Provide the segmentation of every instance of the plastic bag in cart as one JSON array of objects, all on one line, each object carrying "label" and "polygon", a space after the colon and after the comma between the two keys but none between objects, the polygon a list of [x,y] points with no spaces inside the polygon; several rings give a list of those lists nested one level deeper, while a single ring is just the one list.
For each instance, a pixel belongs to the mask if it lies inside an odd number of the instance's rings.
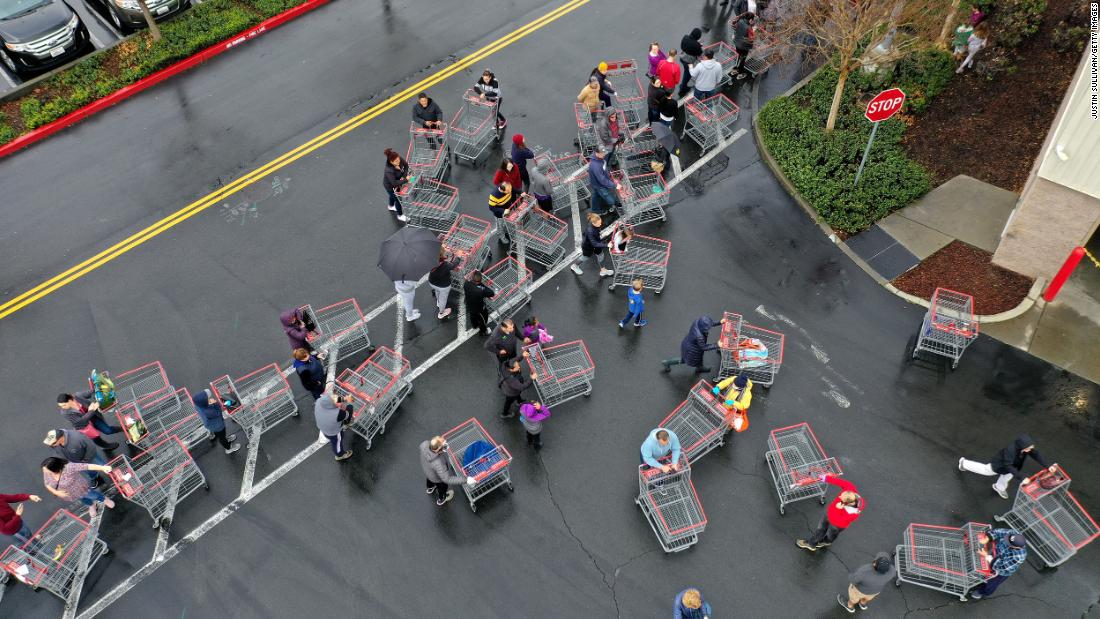
[{"label": "plastic bag in cart", "polygon": [[750,368],[763,366],[766,364],[769,352],[767,346],[760,340],[756,338],[745,338],[738,341],[737,354],[737,359],[739,367],[744,368]]}]

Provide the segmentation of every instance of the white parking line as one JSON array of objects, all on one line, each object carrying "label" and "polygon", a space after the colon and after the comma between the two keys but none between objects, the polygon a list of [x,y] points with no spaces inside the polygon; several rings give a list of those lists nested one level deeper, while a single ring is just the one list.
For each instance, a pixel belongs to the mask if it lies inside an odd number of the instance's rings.
[{"label": "white parking line", "polygon": [[0,67],[0,73],[3,77],[5,82],[13,89],[17,88],[18,84],[14,80],[12,76],[10,76],[8,71],[5,67]]}]

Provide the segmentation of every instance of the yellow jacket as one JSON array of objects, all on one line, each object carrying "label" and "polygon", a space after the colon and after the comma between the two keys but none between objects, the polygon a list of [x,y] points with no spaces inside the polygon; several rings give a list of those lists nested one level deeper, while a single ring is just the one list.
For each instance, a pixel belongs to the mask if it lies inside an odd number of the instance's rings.
[{"label": "yellow jacket", "polygon": [[600,102],[599,98],[600,88],[592,89],[587,83],[579,94],[577,100],[585,106],[590,112],[598,111]]},{"label": "yellow jacket", "polygon": [[732,384],[737,376],[730,376],[717,384],[716,387],[720,392],[729,388],[724,397],[724,403],[727,408],[735,409],[742,412],[747,411],[751,403],[753,382],[749,379],[746,386],[742,391]]}]

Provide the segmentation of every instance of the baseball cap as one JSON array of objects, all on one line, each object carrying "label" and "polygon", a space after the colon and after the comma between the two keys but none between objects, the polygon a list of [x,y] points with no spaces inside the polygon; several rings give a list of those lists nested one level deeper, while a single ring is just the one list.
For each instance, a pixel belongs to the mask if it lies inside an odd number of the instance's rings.
[{"label": "baseball cap", "polygon": [[59,439],[63,434],[63,430],[59,429],[49,430],[47,433],[43,443],[48,446],[53,446]]}]

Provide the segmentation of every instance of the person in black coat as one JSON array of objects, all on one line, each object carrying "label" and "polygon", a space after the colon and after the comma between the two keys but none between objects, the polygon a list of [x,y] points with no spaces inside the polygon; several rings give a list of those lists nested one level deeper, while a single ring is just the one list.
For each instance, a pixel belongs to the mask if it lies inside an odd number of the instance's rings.
[{"label": "person in black coat", "polygon": [[960,457],[958,463],[959,471],[967,471],[986,476],[998,476],[997,481],[992,486],[995,492],[1004,499],[1008,499],[1007,488],[1010,481],[1014,478],[1018,480],[1021,485],[1025,485],[1030,481],[1029,477],[1024,476],[1021,470],[1027,458],[1031,457],[1050,472],[1054,473],[1056,469],[1036,448],[1034,440],[1028,434],[1022,434],[1015,439],[1013,444],[1002,449],[986,464]]},{"label": "person in black coat", "polygon": [[448,257],[446,252],[441,246],[438,264],[429,272],[428,281],[436,300],[437,308],[437,319],[442,320],[451,314],[452,310],[447,305],[452,284],[452,271],[462,262],[459,257]]},{"label": "person in black coat", "polygon": [[474,270],[463,286],[467,314],[469,315],[472,327],[478,329],[478,334],[484,336],[489,334],[487,329],[488,315],[488,309],[485,305],[485,300],[495,296],[495,291],[482,283],[483,277],[482,272]]},{"label": "person in black coat", "polygon": [[500,414],[501,419],[512,418],[515,414],[512,410],[513,405],[522,402],[522,392],[533,385],[533,381],[537,379],[537,374],[532,371],[529,378],[524,378],[521,365],[518,359],[513,359],[500,366],[500,379],[497,385],[506,398]]},{"label": "person in black coat", "polygon": [[753,43],[751,36],[752,29],[755,19],[755,15],[751,12],[747,12],[735,23],[734,28],[733,42],[738,55],[735,68],[737,75],[737,79],[743,79],[749,74],[743,68],[745,61],[751,50]]},{"label": "person in black coat", "polygon": [[327,378],[327,373],[323,363],[309,351],[303,348],[293,350],[293,366],[301,381],[303,388],[310,392],[315,401],[319,399],[324,391]]},{"label": "person in black coat", "polygon": [[[531,343],[526,340],[522,342],[519,334],[515,328],[514,321],[510,318],[504,318],[494,330],[484,346],[487,351],[493,354],[499,363],[503,364],[521,355],[520,349],[521,344]],[[526,351],[522,355],[527,356]]]},{"label": "person in black coat", "polygon": [[388,209],[397,213],[397,219],[405,223],[408,219],[404,216],[400,200],[398,199],[397,194],[408,181],[409,165],[397,152],[387,148],[384,152],[386,160],[383,183],[388,196]]},{"label": "person in black coat", "polygon": [[691,32],[682,38],[680,46],[682,52],[680,59],[682,66],[682,79],[679,90],[679,96],[682,97],[688,93],[688,83],[690,79],[690,65],[694,64],[703,53],[703,50],[700,41],[702,37],[702,30],[699,28],[694,28]]},{"label": "person in black coat", "polygon": [[662,360],[664,371],[669,371],[672,366],[682,364],[694,367],[696,373],[710,372],[712,368],[704,366],[704,352],[717,349],[717,344],[711,344],[707,342],[710,330],[716,325],[724,324],[725,319],[716,322],[711,316],[703,315],[695,320],[681,344],[681,354],[679,358],[673,358]]},{"label": "person in black coat", "polygon": [[413,104],[412,111],[412,121],[422,128],[433,130],[442,130],[444,126],[442,118],[442,112],[438,104],[425,93],[419,93],[417,102]]},{"label": "person in black coat", "polygon": [[[663,101],[667,99],[671,99],[672,88],[666,86],[660,82],[659,78],[652,78],[648,87],[647,98],[648,114],[649,122],[652,123],[659,119]],[[675,106],[675,101],[673,101],[673,106]]]}]

